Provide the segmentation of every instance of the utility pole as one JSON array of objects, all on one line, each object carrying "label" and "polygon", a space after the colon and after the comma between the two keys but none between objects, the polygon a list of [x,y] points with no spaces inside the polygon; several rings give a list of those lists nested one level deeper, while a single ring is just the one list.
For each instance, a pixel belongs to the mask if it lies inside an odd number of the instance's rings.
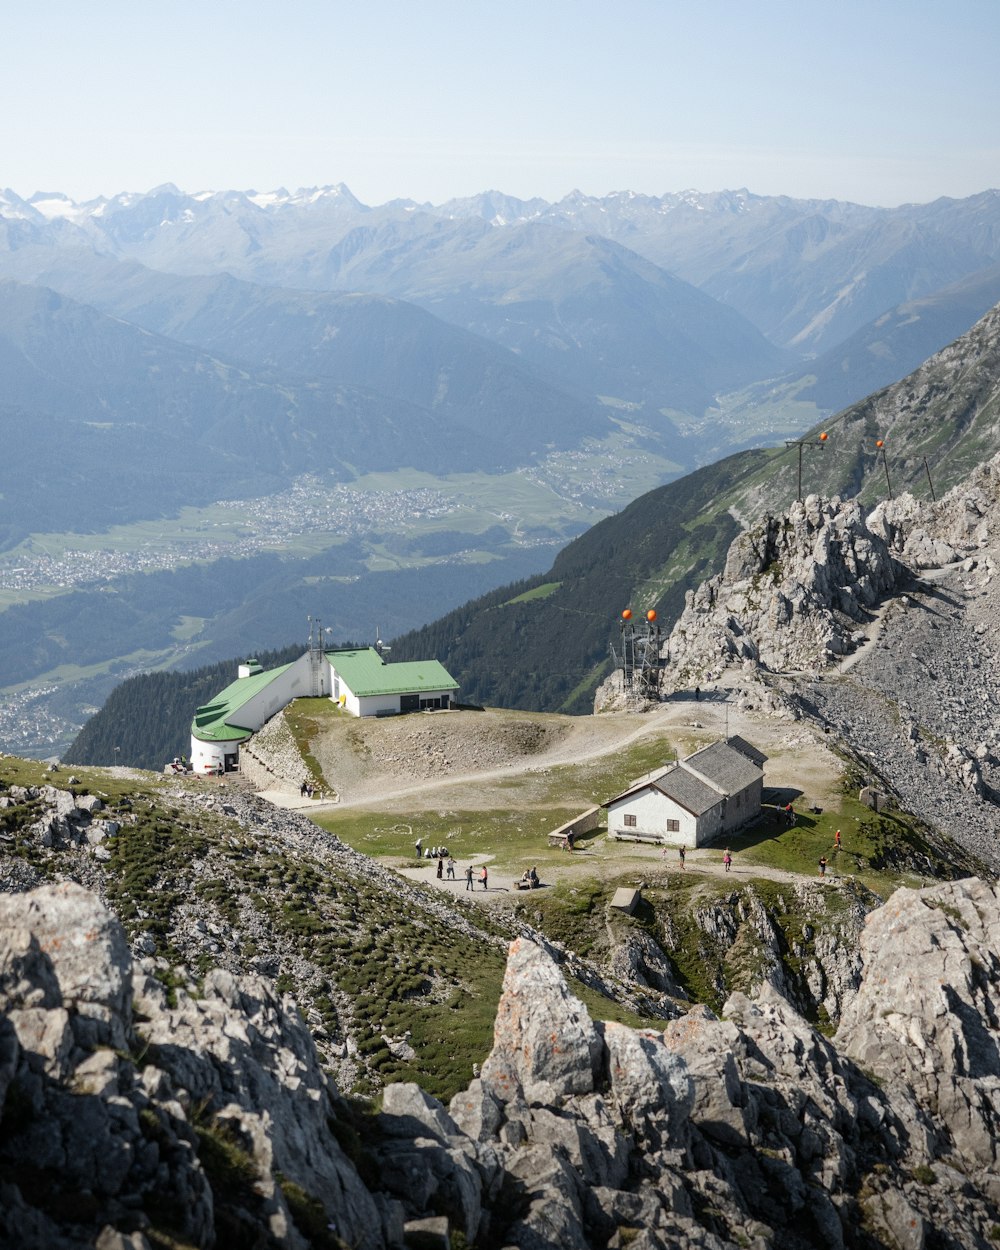
[{"label": "utility pole", "polygon": [[885,449],[885,443],[883,439],[876,440],[877,457],[880,453],[882,461],[886,479],[888,500],[889,498],[890,502],[893,498]]},{"label": "utility pole", "polygon": [[936,501],[936,496],[934,490],[930,472],[926,456],[924,456],[923,461],[931,495],[932,501]]},{"label": "utility pole", "polygon": [[817,439],[795,440],[785,440],[786,447],[798,447],[797,501],[801,502],[803,497],[802,492],[802,455],[804,446],[809,445],[825,446],[829,436],[826,432],[822,432]]}]

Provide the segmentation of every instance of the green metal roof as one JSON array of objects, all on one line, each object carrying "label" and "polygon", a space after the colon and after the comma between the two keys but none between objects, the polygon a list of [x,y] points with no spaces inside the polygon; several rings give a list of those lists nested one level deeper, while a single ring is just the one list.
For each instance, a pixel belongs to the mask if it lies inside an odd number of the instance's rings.
[{"label": "green metal roof", "polygon": [[214,697],[212,701],[196,710],[192,724],[192,735],[203,741],[242,741],[251,737],[253,731],[238,724],[236,720],[239,710],[255,695],[264,689],[278,676],[292,666],[287,664],[282,666],[237,679]]},{"label": "green metal roof", "polygon": [[438,691],[456,690],[460,686],[437,660],[387,663],[373,647],[353,650],[335,650],[326,652],[327,659],[356,697]]}]

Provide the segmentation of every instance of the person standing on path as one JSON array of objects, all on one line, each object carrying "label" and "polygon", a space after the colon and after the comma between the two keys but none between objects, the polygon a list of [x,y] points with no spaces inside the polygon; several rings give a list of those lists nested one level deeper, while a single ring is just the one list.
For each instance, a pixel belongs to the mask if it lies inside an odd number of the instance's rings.
[{"label": "person standing on path", "polygon": [[835,844],[835,849],[839,851],[842,845],[842,839],[841,830],[837,829],[834,836]]},{"label": "person standing on path", "polygon": [[465,871],[466,885],[466,890],[474,890],[473,871],[472,865],[470,864]]},{"label": "person standing on path", "polygon": [[453,857],[449,856],[447,864],[447,870],[446,874],[449,879],[454,880],[455,878],[455,874],[456,862]]},{"label": "person standing on path", "polygon": [[443,878],[443,871],[444,863],[443,859],[439,857],[437,861],[436,877],[439,881]]},{"label": "person standing on path", "polygon": [[685,863],[686,859],[686,848],[682,845],[679,849],[679,862],[681,871],[686,871]]},{"label": "person standing on path", "polygon": [[819,872],[822,877],[826,877],[827,859],[825,856],[821,856],[819,860]]},{"label": "person standing on path", "polygon": [[480,880],[484,890],[488,890],[488,873],[486,865],[484,864],[480,872]]},{"label": "person standing on path", "polygon": [[723,858],[723,862],[726,873],[730,872],[732,860],[730,849],[726,848]]},{"label": "person standing on path", "polygon": [[416,840],[415,845],[416,857],[421,859],[422,855],[422,839],[418,837]]}]

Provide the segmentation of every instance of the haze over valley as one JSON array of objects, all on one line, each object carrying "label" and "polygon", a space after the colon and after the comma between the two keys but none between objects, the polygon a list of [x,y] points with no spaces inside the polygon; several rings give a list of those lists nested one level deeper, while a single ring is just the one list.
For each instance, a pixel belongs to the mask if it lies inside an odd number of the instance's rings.
[{"label": "haze over valley", "polygon": [[1000,425],[1000,9],[993,0],[813,4],[581,0],[269,5],[52,0],[5,11],[0,208],[0,1250],[994,1250],[1000,1241]]},{"label": "haze over valley", "polygon": [[[246,647],[284,646],[317,613],[344,639],[405,632],[482,592],[544,570],[570,538],[649,490],[739,448],[778,443],[905,374],[969,327],[1000,295],[1000,197],[995,193],[893,209],[726,192],[520,200],[494,192],[435,205],[402,200],[369,207],[340,185],[303,191],[184,193],[172,186],[80,202],[55,192],[0,195],[0,345],[7,474],[0,530],[0,728],[18,750],[58,750],[119,677],[152,665],[192,665]],[[111,610],[97,614],[75,598],[97,594]],[[196,571],[237,559],[214,579]],[[192,587],[212,588],[196,603]]]}]

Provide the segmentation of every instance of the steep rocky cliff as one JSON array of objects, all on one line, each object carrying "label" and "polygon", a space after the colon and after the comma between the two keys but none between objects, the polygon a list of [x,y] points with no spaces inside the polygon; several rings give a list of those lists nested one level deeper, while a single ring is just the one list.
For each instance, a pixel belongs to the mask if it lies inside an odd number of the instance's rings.
[{"label": "steep rocky cliff", "polygon": [[1000,1108],[1000,1029],[994,1008],[1000,989],[1000,895],[974,879],[898,894],[870,916],[861,941],[862,981],[832,1042],[815,1033],[775,990],[729,997],[720,1018],[702,1006],[654,1031],[594,1022],[543,945],[521,938],[511,945],[490,1055],[478,1076],[445,1107],[411,1083],[388,1086],[380,1113],[359,1114],[322,1072],[310,1035],[288,999],[282,1001],[265,981],[212,970],[201,983],[166,991],[143,961],[133,961],[121,926],[93,895],[71,883],[0,898],[0,1239],[28,1250],[173,1246],[335,1246],[472,1245],[504,1247],[790,1247],[989,1247],[1000,1223],[994,1127]]},{"label": "steep rocky cliff", "polygon": [[[661,698],[721,685],[727,697],[760,711],[809,716],[853,751],[867,777],[897,797],[902,806],[951,836],[995,868],[1000,867],[1000,577],[1000,459],[997,455],[936,503],[907,496],[881,503],[866,517],[857,502],[809,497],[780,515],[768,515],[733,541],[723,570],[687,594],[685,609],[664,648]],[[598,693],[597,711],[621,706],[621,683],[610,682]]]},{"label": "steep rocky cliff", "polygon": [[730,547],[723,570],[687,594],[685,609],[670,636],[665,651],[664,692],[707,681],[728,667],[784,672],[820,671],[865,644],[881,605],[913,588],[920,574],[968,559],[992,572],[1000,527],[1000,456],[996,456],[938,502],[918,501],[909,495],[881,503],[867,516],[857,501],[808,497],[779,515],[768,514],[737,537]]}]

